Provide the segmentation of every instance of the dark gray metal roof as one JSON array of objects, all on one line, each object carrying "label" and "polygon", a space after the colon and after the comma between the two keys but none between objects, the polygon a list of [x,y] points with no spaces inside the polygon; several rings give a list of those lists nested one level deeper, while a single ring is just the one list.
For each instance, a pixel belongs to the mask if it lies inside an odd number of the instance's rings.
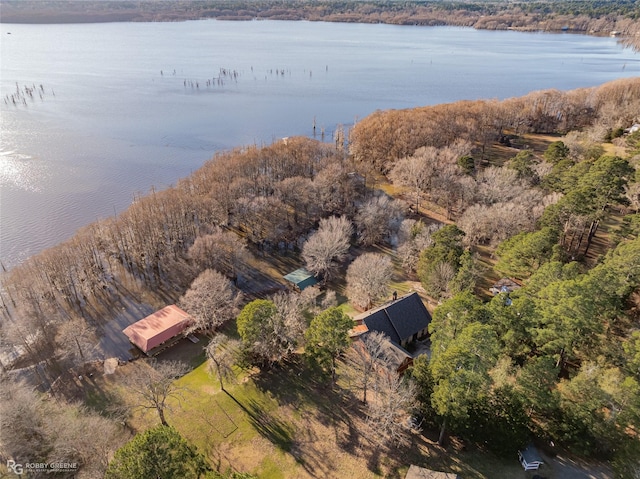
[{"label": "dark gray metal roof", "polygon": [[414,335],[428,326],[431,321],[431,317],[418,294],[414,292],[393,301],[371,311],[367,314],[361,316],[368,329],[384,333],[394,342],[398,344]]}]

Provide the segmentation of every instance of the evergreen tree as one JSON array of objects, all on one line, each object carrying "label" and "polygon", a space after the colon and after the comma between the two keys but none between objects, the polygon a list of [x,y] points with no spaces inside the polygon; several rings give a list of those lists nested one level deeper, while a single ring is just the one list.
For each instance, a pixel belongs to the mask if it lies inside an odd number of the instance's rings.
[{"label": "evergreen tree", "polygon": [[210,469],[203,456],[172,427],[160,425],[137,435],[132,440],[117,451],[109,465],[104,479],[178,479],[196,479],[202,477]]},{"label": "evergreen tree", "polygon": [[509,276],[522,279],[527,278],[544,263],[552,259],[558,239],[558,233],[554,228],[546,227],[531,233],[524,232],[510,238],[500,244],[496,251],[499,259],[495,267],[497,270]]},{"label": "evergreen tree", "polygon": [[[433,244],[427,248],[421,253],[417,269],[419,278],[428,293],[436,297],[440,297],[446,293],[449,286],[449,282],[454,278],[460,266],[460,261],[464,251],[462,244],[462,238],[466,234],[455,225],[448,225],[431,234]],[[450,270],[449,275],[442,275],[445,270]]]},{"label": "evergreen tree", "polygon": [[433,408],[443,419],[439,441],[441,445],[444,440],[448,421],[452,422],[454,427],[460,427],[468,421],[470,410],[479,404],[490,390],[492,382],[489,371],[496,363],[499,350],[498,340],[495,333],[490,326],[475,322],[467,326],[442,350],[437,340],[433,341],[431,368],[434,384],[434,391],[431,398]]},{"label": "evergreen tree", "polygon": [[353,328],[355,324],[351,318],[344,313],[340,308],[335,307],[326,310],[315,317],[312,321],[305,335],[306,341],[306,345],[305,352],[311,360],[330,372],[331,376],[335,381],[336,360],[339,354],[346,350],[350,343],[350,339],[348,334],[349,330]]}]

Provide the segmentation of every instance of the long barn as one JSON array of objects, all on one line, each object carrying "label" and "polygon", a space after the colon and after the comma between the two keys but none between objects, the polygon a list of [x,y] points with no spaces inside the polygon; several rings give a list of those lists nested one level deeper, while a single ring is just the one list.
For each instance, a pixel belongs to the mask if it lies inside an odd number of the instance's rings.
[{"label": "long barn", "polygon": [[154,351],[169,341],[181,335],[190,324],[192,320],[188,313],[187,313],[175,305],[170,305],[132,324],[122,331],[128,337],[130,341],[147,355],[152,355]]}]

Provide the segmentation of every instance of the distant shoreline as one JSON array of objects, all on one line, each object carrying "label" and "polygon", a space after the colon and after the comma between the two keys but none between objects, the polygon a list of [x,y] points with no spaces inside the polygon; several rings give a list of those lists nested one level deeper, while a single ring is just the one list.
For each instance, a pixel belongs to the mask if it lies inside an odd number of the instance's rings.
[{"label": "distant shoreline", "polygon": [[605,8],[588,0],[570,8],[558,1],[519,3],[485,2],[470,3],[443,2],[414,2],[400,3],[381,1],[337,2],[283,1],[215,1],[193,0],[123,2],[119,0],[6,0],[0,7],[0,24],[57,24],[125,22],[164,22],[209,19],[244,21],[257,20],[297,20],[354,23],[380,23],[396,25],[429,26],[459,26],[487,30],[506,30],[555,33],[566,32],[597,36],[616,36],[625,45],[640,50],[640,8],[629,0],[615,0]]}]

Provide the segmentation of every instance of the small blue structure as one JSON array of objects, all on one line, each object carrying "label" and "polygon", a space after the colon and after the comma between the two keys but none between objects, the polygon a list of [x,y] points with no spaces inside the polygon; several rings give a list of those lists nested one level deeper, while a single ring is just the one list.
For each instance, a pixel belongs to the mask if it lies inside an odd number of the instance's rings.
[{"label": "small blue structure", "polygon": [[299,291],[301,291],[310,286],[312,286],[318,283],[317,278],[311,273],[304,268],[300,268],[282,277],[293,285],[293,287]]}]

